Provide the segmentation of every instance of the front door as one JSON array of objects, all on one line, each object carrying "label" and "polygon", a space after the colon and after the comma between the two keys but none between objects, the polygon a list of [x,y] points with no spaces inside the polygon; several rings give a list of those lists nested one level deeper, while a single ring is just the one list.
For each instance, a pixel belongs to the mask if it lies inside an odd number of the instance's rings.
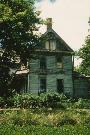
[{"label": "front door", "polygon": [[57,92],[59,93],[63,93],[64,86],[63,85],[63,79],[57,79]]}]

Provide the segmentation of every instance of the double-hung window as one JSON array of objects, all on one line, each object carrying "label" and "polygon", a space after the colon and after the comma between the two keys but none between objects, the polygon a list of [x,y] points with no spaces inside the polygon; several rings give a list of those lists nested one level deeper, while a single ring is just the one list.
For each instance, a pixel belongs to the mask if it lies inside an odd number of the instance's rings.
[{"label": "double-hung window", "polygon": [[63,57],[61,56],[57,56],[56,58],[56,62],[57,66],[56,64],[57,68],[62,69],[63,67],[63,59],[62,61]]},{"label": "double-hung window", "polygon": [[56,50],[56,41],[54,40],[48,40],[50,41],[46,41],[45,45],[45,49],[53,51]]}]

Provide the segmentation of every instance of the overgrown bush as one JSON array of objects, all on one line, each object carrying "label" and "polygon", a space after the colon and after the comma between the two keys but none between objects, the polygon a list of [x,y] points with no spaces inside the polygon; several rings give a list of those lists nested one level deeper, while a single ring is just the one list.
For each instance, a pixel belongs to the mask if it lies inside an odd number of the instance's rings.
[{"label": "overgrown bush", "polygon": [[80,98],[80,100],[79,98],[77,102],[75,102],[74,107],[74,108],[85,109],[90,109],[90,100],[86,99],[84,99]]},{"label": "overgrown bush", "polygon": [[68,116],[66,116],[62,118],[57,124],[57,126],[69,125],[73,125],[73,127],[76,123],[77,125],[77,121],[74,119]]},{"label": "overgrown bush", "polygon": [[15,107],[26,108],[36,108],[40,106],[40,100],[39,96],[34,95],[30,94],[24,94],[20,95],[18,94],[14,96],[14,105]]},{"label": "overgrown bush", "polygon": [[33,113],[32,115],[29,113],[23,114],[25,113],[21,114],[23,113],[19,114],[17,114],[12,117],[10,123],[14,124],[15,125],[21,126],[26,125],[39,125],[39,123],[34,114],[35,119],[34,117],[33,119]]},{"label": "overgrown bush", "polygon": [[4,107],[5,102],[3,97],[0,97],[0,106],[1,108]]},{"label": "overgrown bush", "polygon": [[1,97],[0,98],[0,108],[3,108],[14,107],[14,98],[12,97],[5,98]]},{"label": "overgrown bush", "polygon": [[49,108],[60,108],[64,109],[66,108],[62,105],[61,100],[62,96],[61,96],[57,93],[48,93],[44,94],[41,94],[40,97],[42,102],[42,106]]},{"label": "overgrown bush", "polygon": [[84,124],[85,124],[90,126],[90,116],[86,118],[84,122]]},{"label": "overgrown bush", "polygon": [[13,106],[19,108],[39,108],[43,107],[48,108],[60,108],[65,109],[65,108],[62,104],[62,99],[66,98],[62,95],[57,94],[59,93],[46,93],[44,94],[39,95],[41,96],[30,94],[20,94],[22,95],[18,94],[13,97],[14,98],[9,98],[7,101],[7,106],[11,106],[9,107]]},{"label": "overgrown bush", "polygon": [[52,93],[45,93],[38,95],[34,95],[30,93],[18,94],[15,95],[11,97],[6,98],[0,97],[0,107],[3,108],[13,107],[18,108],[27,108],[25,109],[34,108],[32,109],[39,108],[53,108],[51,109],[58,108],[64,109],[67,108],[75,108],[84,109],[82,108],[86,109],[90,109],[90,100],[88,99],[83,99],[81,98],[76,101],[76,100],[71,98],[67,98],[64,94],[59,94],[54,92]]}]

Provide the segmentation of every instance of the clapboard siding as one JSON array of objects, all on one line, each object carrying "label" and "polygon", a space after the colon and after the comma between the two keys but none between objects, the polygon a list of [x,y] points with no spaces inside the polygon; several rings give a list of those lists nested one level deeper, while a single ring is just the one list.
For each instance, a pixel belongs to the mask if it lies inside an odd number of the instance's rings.
[{"label": "clapboard siding", "polygon": [[85,98],[88,97],[89,85],[89,83],[87,79],[84,79],[80,78],[78,79],[74,79],[74,96],[77,98],[81,97]]},{"label": "clapboard siding", "polygon": [[30,71],[37,71],[35,70],[39,69],[39,59],[33,59],[30,61],[29,68],[30,66]]},{"label": "clapboard siding", "polygon": [[55,56],[48,56],[46,57],[47,59],[47,69],[51,69],[56,70],[56,61]]},{"label": "clapboard siding", "polygon": [[[73,88],[72,79],[72,60],[71,56],[63,56],[63,61],[62,59],[63,67],[61,70],[63,71],[62,74],[59,70],[58,68],[57,70],[56,56],[54,55],[49,56],[51,55],[47,56],[46,57],[46,65],[47,63],[46,67],[48,68],[44,69],[48,71],[46,75],[46,86],[47,84],[46,88],[47,90],[45,91],[53,91],[57,92],[57,79],[63,79],[64,91],[62,92],[66,93],[70,93],[68,94],[72,95]],[[27,91],[31,91],[33,93],[38,93],[38,92],[40,89],[40,75],[38,71],[40,71],[40,59],[36,59],[38,60],[32,60],[30,64],[30,73],[31,71],[29,78],[30,83],[29,84],[29,89],[31,89]],[[43,73],[40,74],[43,75]],[[33,72],[36,71],[38,72]],[[57,73],[58,70],[58,75]]]},{"label": "clapboard siding", "polygon": [[72,74],[72,56],[63,56],[63,64],[64,72],[65,70],[67,74],[70,73]]},{"label": "clapboard siding", "polygon": [[56,75],[54,74],[52,75],[47,75],[47,91],[50,92],[48,91],[52,92],[50,91],[55,92],[56,92],[56,86],[57,88],[56,83]]},{"label": "clapboard siding", "polygon": [[38,75],[36,74],[30,74],[30,79],[29,77],[30,85],[30,90],[28,90],[32,93],[34,93],[38,94],[39,83],[38,80]]}]

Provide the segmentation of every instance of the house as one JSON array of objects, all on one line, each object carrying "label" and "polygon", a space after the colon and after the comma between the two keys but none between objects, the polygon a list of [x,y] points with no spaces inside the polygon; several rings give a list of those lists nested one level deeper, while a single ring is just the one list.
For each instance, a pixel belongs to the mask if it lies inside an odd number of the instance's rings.
[{"label": "house", "polygon": [[42,45],[38,46],[33,54],[37,56],[37,59],[33,59],[29,62],[28,63],[29,71],[26,76],[26,80],[23,89],[24,92],[29,92],[37,94],[45,92],[54,92],[63,93],[68,96],[73,97],[88,97],[90,88],[89,85],[89,80],[90,78],[84,76],[74,71],[74,52],[64,40],[52,29],[52,19],[50,18],[48,18],[47,31],[41,36],[42,40]]}]

